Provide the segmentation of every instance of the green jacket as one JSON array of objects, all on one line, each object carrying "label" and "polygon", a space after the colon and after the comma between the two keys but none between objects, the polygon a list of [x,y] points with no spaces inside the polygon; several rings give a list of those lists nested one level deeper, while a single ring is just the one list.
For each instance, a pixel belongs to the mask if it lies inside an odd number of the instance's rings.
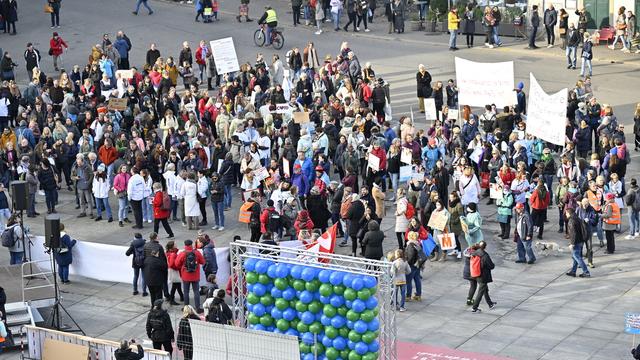
[{"label": "green jacket", "polygon": [[459,201],[454,207],[449,206],[450,220],[449,224],[450,226],[450,232],[451,232],[457,235],[463,233],[462,229],[460,217],[464,216],[464,211],[462,206]]},{"label": "green jacket", "polygon": [[505,194],[503,192],[503,198],[496,200],[496,205],[498,206],[497,213],[497,221],[503,223],[507,223],[509,219],[508,217],[512,215],[512,210],[514,203],[514,199],[513,194],[509,193]]},{"label": "green jacket", "polygon": [[[569,184],[565,185],[559,184],[556,188],[555,192],[554,193],[554,197],[556,205],[561,205],[561,201],[563,200],[569,188]],[[562,204],[563,207],[565,205],[563,204]]]},{"label": "green jacket", "polygon": [[468,244],[470,245],[478,243],[484,239],[483,234],[481,228],[482,224],[482,220],[480,215],[477,211],[469,214],[465,217],[464,216],[460,218],[461,221],[466,223],[468,227],[468,232],[465,237]]}]

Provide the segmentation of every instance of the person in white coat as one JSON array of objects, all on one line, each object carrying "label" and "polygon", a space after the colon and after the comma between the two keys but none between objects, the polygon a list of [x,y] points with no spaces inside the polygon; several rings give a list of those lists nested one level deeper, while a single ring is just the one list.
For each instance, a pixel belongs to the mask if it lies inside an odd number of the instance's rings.
[{"label": "person in white coat", "polygon": [[163,177],[165,180],[165,188],[167,193],[171,199],[171,207],[173,220],[176,221],[177,219],[177,213],[178,203],[177,198],[176,181],[177,175],[176,177],[175,166],[173,163],[168,163],[165,168],[165,172],[163,173]]},{"label": "person in white coat", "polygon": [[274,54],[272,60],[272,67],[273,71],[272,80],[272,86],[281,85],[283,84],[284,74],[284,66],[282,62],[277,54]]},{"label": "person in white coat", "polygon": [[134,229],[143,229],[142,203],[144,198],[145,182],[144,178],[140,175],[140,171],[134,166],[131,170],[131,177],[127,185],[127,196],[134,214],[135,222]]},{"label": "person in white coat", "polygon": [[92,192],[94,196],[96,202],[97,216],[94,221],[102,221],[102,211],[105,210],[109,222],[113,222],[112,211],[109,202],[109,194],[110,186],[106,172],[106,168],[104,164],[100,164],[97,169],[96,173],[93,179],[92,188]]},{"label": "person in white coat", "polygon": [[153,198],[153,191],[152,189],[153,181],[147,169],[141,170],[141,174],[145,180],[144,197],[142,205],[143,215],[143,222],[152,223],[153,221],[153,204],[152,206]]},{"label": "person in white coat", "polygon": [[198,219],[201,215],[201,214],[197,198],[197,188],[196,177],[195,173],[189,173],[185,182],[182,184],[180,192],[181,195],[184,199],[184,211],[186,219],[188,230],[198,230]]},{"label": "person in white coat", "polygon": [[202,218],[201,222],[197,225],[204,226],[208,224],[207,220],[206,207],[206,201],[209,195],[209,182],[205,174],[205,170],[203,169],[197,171],[197,188],[199,208]]},{"label": "person in white coat", "polygon": [[175,186],[177,207],[177,219],[173,219],[175,220],[180,219],[182,226],[186,226],[185,210],[184,203],[184,197],[182,194],[181,189],[187,178],[187,171],[183,169],[176,178]]},{"label": "person in white coat", "polygon": [[405,245],[405,241],[404,236],[408,228],[409,224],[409,220],[406,214],[409,204],[409,202],[405,195],[405,188],[399,188],[396,193],[397,200],[396,203],[397,205],[395,215],[395,231],[398,243],[398,249],[404,249]]},{"label": "person in white coat", "polygon": [[458,189],[460,196],[462,205],[466,207],[470,203],[478,203],[480,199],[481,188],[478,180],[474,173],[472,166],[467,166],[463,171],[462,177],[460,177]]}]

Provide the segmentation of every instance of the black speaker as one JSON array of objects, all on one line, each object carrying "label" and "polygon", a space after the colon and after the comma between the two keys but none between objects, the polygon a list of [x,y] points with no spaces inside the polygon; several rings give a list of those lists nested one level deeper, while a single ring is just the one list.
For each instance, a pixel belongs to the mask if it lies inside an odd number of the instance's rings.
[{"label": "black speaker", "polygon": [[24,181],[14,181],[10,183],[11,196],[13,203],[13,207],[14,211],[27,210],[28,208],[28,192],[27,183]]},{"label": "black speaker", "polygon": [[47,215],[45,219],[45,248],[60,248],[60,217],[57,215]]}]

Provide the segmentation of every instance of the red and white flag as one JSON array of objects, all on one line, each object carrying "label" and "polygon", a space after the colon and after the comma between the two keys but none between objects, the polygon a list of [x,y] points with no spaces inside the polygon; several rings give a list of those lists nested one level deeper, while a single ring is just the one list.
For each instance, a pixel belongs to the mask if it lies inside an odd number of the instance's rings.
[{"label": "red and white flag", "polygon": [[[337,228],[337,224],[334,224],[314,242],[305,245],[308,251],[315,252],[319,254],[324,253],[333,254],[335,248],[336,242]],[[329,258],[317,257],[318,262],[329,263]]]}]

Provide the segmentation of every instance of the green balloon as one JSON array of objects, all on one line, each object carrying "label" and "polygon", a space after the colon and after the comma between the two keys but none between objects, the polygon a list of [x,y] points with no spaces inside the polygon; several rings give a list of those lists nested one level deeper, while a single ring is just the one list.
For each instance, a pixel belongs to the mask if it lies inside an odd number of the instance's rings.
[{"label": "green balloon", "polygon": [[315,353],[317,351],[318,356],[319,355],[325,352],[325,348],[321,343],[317,343],[311,346],[310,347],[310,351],[311,353]]},{"label": "green balloon", "polygon": [[289,305],[291,308],[295,308],[297,303],[298,303],[298,300],[294,300],[296,299],[289,301]]},{"label": "green balloon", "polygon": [[357,292],[357,295],[360,300],[365,301],[370,298],[371,295],[369,289],[365,288]]},{"label": "green balloon", "polygon": [[361,335],[361,337],[363,342],[369,344],[375,340],[377,336],[376,335],[374,332],[368,331]]},{"label": "green balloon", "polygon": [[333,318],[337,313],[337,312],[336,308],[329,304],[326,304],[323,308],[323,314],[326,316],[330,318]]},{"label": "green balloon", "polygon": [[278,319],[276,323],[276,327],[280,330],[284,332],[290,328],[290,325],[288,321],[284,319]]},{"label": "green balloon", "polygon": [[301,291],[305,290],[305,282],[302,280],[295,280],[292,285],[295,290],[297,291]]},{"label": "green balloon", "polygon": [[375,295],[377,291],[377,287],[371,287],[370,289],[369,287],[369,291],[372,297],[373,296]]},{"label": "green balloon", "polygon": [[310,327],[302,322],[298,322],[296,329],[301,333],[308,332]]},{"label": "green balloon", "polygon": [[279,298],[275,300],[275,305],[277,309],[282,311],[287,309],[289,306],[289,302],[283,299],[283,298]]},{"label": "green balloon", "polygon": [[315,314],[319,312],[322,308],[322,303],[317,300],[315,300],[308,304],[308,310],[313,313]]},{"label": "green balloon", "polygon": [[265,306],[268,306],[273,304],[274,302],[274,298],[268,293],[267,293],[260,298],[260,302]]},{"label": "green balloon", "polygon": [[331,296],[333,292],[333,288],[332,285],[328,284],[322,284],[321,286],[320,284],[319,291],[320,295],[327,297]]},{"label": "green balloon", "polygon": [[373,312],[375,316],[378,316],[379,312],[379,307],[375,307],[377,308],[374,308]]},{"label": "green balloon", "polygon": [[347,360],[349,355],[350,351],[349,349],[345,349],[340,352],[340,356],[343,360]]},{"label": "green balloon", "polygon": [[338,335],[338,331],[335,327],[331,326],[327,326],[326,328],[325,326],[325,334],[328,338],[333,339],[337,337]]},{"label": "green balloon", "polygon": [[356,321],[360,319],[360,318],[359,314],[352,310],[349,310],[346,315],[347,320],[354,321]]},{"label": "green balloon", "polygon": [[274,284],[278,290],[285,290],[288,286],[288,282],[284,279],[280,278],[276,278],[278,279],[275,279]]},{"label": "green balloon", "polygon": [[356,299],[357,295],[356,291],[350,288],[349,288],[345,290],[343,295],[346,300],[352,301]]},{"label": "green balloon", "polygon": [[273,325],[273,318],[268,314],[261,316],[260,319],[260,324],[261,324],[266,327]]},{"label": "green balloon", "polygon": [[351,350],[348,357],[348,360],[362,360],[362,356],[358,354],[357,353],[355,350]]},{"label": "green balloon", "polygon": [[295,309],[298,311],[303,312],[308,310],[308,306],[300,301],[297,301],[295,305]]},{"label": "green balloon", "polygon": [[328,347],[325,352],[325,356],[330,360],[336,360],[340,355],[340,351],[332,347]]},{"label": "green balloon", "polygon": [[299,319],[295,318],[293,319],[295,320],[290,321],[290,327],[293,328],[297,329],[297,326],[299,322]]},{"label": "green balloon", "polygon": [[299,348],[301,353],[309,353],[310,351],[310,346],[302,342],[300,342]]},{"label": "green balloon", "polygon": [[260,298],[258,296],[253,293],[248,293],[247,297],[247,301],[251,304],[256,304],[260,302]]},{"label": "green balloon", "polygon": [[260,317],[259,317],[253,313],[249,313],[248,318],[249,323],[253,325],[260,323]]},{"label": "green balloon", "polygon": [[347,313],[349,309],[345,306],[342,306],[337,309],[338,314],[342,316],[346,316]]},{"label": "green balloon", "polygon": [[346,325],[339,329],[338,328],[338,332],[340,336],[344,338],[348,338],[349,333],[350,331]]},{"label": "green balloon", "polygon": [[356,330],[351,330],[348,335],[348,339],[354,342],[358,342],[361,341],[362,336],[355,331]]},{"label": "green balloon", "polygon": [[323,327],[320,322],[314,322],[309,326],[309,330],[311,333],[318,334],[322,331]]},{"label": "green balloon", "polygon": [[335,285],[337,286],[333,286],[333,292],[338,295],[343,295],[343,294],[345,290],[345,286],[341,285]]},{"label": "green balloon", "polygon": [[313,292],[317,292],[320,286],[320,282],[317,279],[310,282],[307,282],[305,285],[305,289],[308,291]]},{"label": "green balloon", "polygon": [[248,272],[245,274],[246,282],[249,284],[253,284],[257,282],[258,280],[258,275],[254,272]]},{"label": "green balloon", "polygon": [[271,282],[271,278],[269,278],[269,276],[265,274],[260,274],[258,277],[258,282],[265,285],[270,283]]},{"label": "green balloon", "polygon": [[363,321],[368,323],[368,322],[372,321],[375,317],[375,316],[372,310],[364,310],[360,315],[360,317]]},{"label": "green balloon", "polygon": [[377,353],[375,353],[369,352],[362,356],[362,360],[376,360],[378,359],[377,355],[378,357]]}]

